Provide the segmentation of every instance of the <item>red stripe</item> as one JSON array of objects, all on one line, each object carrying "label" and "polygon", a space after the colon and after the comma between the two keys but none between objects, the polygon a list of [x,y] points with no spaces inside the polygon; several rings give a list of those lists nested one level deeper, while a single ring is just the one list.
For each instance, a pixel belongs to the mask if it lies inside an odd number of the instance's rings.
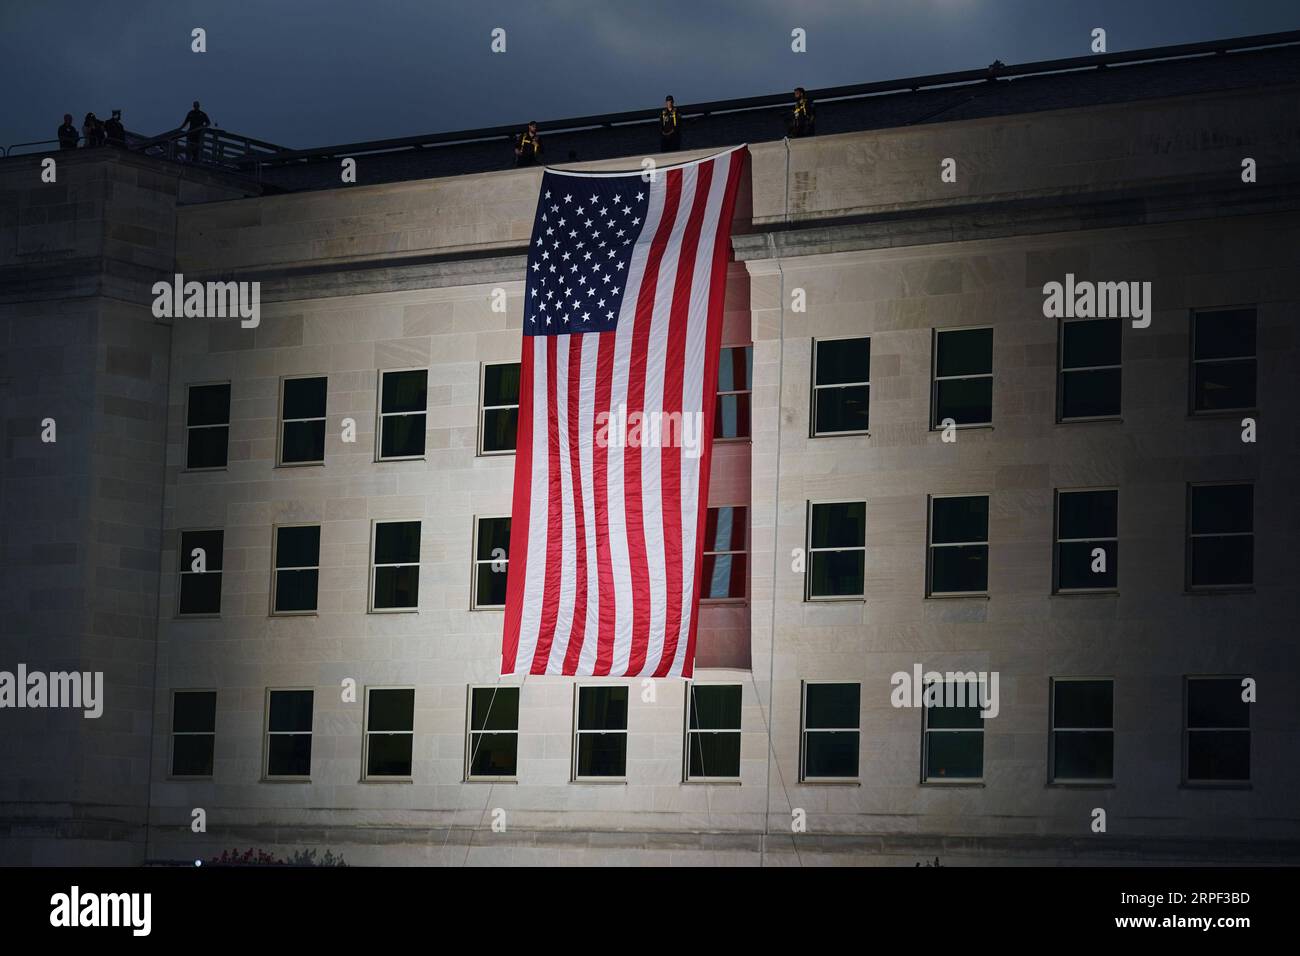
[{"label": "red stripe", "polygon": [[507,594],[502,647],[502,674],[514,673],[518,651],[527,564],[532,473],[532,441],[534,372],[533,367],[534,337],[525,335],[521,346],[520,403],[517,428],[516,455],[509,559],[507,567]]},{"label": "red stripe", "polygon": [[582,388],[582,355],[584,340],[584,334],[573,334],[570,339],[568,381],[568,418],[570,438],[570,464],[575,521],[573,536],[576,556],[576,593],[572,619],[562,673],[566,675],[576,674],[579,656],[585,636],[587,592],[587,549],[582,490],[584,482],[588,477],[583,474],[580,459],[580,396]]},{"label": "red stripe", "polygon": [[[728,263],[732,252],[729,240],[735,207],[737,188],[749,150],[741,148],[731,154],[731,164],[714,242],[708,315],[709,320],[705,359],[704,387],[706,396],[716,391]],[[682,677],[691,677],[693,673],[699,615],[698,606],[701,584],[703,556],[703,539],[697,535],[691,621],[687,648],[683,663]],[[705,415],[697,521],[702,527],[706,520],[713,433],[713,416]]]},{"label": "red stripe", "polygon": [[[597,652],[593,672],[594,676],[604,676],[609,674],[612,661],[616,615],[616,603],[609,538],[607,442],[594,440],[599,429],[593,420],[593,457],[595,522],[598,582],[598,617]],[[616,331],[598,333],[597,374],[595,389],[594,414],[610,413]]]},{"label": "red stripe", "polygon": [[[625,467],[625,497],[632,596],[632,630],[627,675],[638,675],[644,665],[648,643],[650,588],[642,495],[640,441],[634,447],[630,441],[624,451]],[[681,170],[673,169],[667,173],[663,213],[648,255],[638,297],[628,373],[628,415],[643,413],[649,339],[658,277],[664,251],[675,224],[681,189]]]},{"label": "red stripe", "polygon": [[[698,165],[693,203],[682,243],[672,296],[665,368],[663,408],[666,413],[680,413],[682,409],[683,380],[690,299],[694,281],[695,262],[704,218],[712,184],[714,162],[710,160]],[[681,630],[683,558],[682,522],[682,452],[680,430],[677,439],[661,451],[661,476],[666,594],[663,649],[653,676],[664,677],[672,667]],[[702,415],[708,415],[706,394],[702,403]],[[707,321],[707,316],[697,316],[695,321]]]},{"label": "red stripe", "polygon": [[548,516],[546,566],[544,592],[538,638],[530,674],[545,674],[557,621],[562,568],[562,490],[560,473],[556,375],[557,355],[557,336],[546,336],[547,364],[548,446]]}]

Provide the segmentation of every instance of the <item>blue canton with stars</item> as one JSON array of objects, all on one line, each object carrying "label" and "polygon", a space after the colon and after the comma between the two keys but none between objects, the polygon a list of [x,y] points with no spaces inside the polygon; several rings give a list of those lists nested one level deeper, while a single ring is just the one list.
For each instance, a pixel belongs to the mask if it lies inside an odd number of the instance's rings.
[{"label": "blue canton with stars", "polygon": [[530,246],[526,281],[523,330],[526,335],[555,335],[615,330],[631,265],[632,251],[644,226],[651,188],[639,175],[600,177],[564,176],[548,172],[544,175]]}]

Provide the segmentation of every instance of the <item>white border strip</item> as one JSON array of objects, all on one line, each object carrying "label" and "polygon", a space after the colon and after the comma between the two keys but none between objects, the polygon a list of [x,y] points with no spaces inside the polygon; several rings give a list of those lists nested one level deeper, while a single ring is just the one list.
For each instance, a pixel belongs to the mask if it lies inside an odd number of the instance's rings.
[{"label": "white border strip", "polygon": [[[641,168],[617,171],[595,172],[586,172],[569,170],[545,165],[544,171],[558,175],[586,178],[593,178],[616,177],[641,174],[648,172],[645,168]],[[747,142],[716,153],[686,162],[662,166],[656,165],[654,169],[656,174],[673,169],[681,169],[725,156],[741,149],[747,148]]]}]

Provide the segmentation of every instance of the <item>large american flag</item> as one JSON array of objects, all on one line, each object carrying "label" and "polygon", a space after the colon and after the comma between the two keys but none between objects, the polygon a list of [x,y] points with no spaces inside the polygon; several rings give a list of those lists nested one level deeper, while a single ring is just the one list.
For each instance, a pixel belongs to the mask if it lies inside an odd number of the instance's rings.
[{"label": "large american flag", "polygon": [[[746,148],[742,146],[703,160],[657,170],[649,182],[642,173],[592,174],[547,169],[542,180],[525,280],[518,436],[502,657],[502,674],[691,676],[693,668],[704,529],[730,228]],[[634,428],[637,415],[661,427]]]}]

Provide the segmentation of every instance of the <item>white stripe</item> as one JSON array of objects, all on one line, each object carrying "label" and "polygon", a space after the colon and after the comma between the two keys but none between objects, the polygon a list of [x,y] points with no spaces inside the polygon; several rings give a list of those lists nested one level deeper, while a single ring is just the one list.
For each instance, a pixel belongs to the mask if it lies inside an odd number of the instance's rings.
[{"label": "white stripe", "polygon": [[594,410],[598,352],[601,341],[599,332],[583,335],[581,367],[579,446],[582,500],[587,561],[586,618],[577,674],[588,675],[593,674],[598,646],[599,586],[599,572],[595,520],[593,468],[594,444]]},{"label": "white stripe", "polygon": [[[663,514],[661,429],[659,435],[645,434],[652,429],[645,427],[641,452],[642,503],[650,597],[648,638],[641,673],[653,675],[663,655],[667,596],[667,582]],[[673,295],[677,276],[677,267],[690,216],[699,166],[691,166],[683,172],[676,217],[661,261],[654,301],[648,347],[644,406],[648,416],[664,411],[663,391]],[[650,421],[662,421],[657,416]]]},{"label": "white stripe", "polygon": [[527,560],[518,649],[514,674],[526,674],[530,671],[536,647],[543,600],[546,562],[548,510],[547,453],[547,337],[539,335],[525,338],[533,343],[532,448]]},{"label": "white stripe", "polygon": [[556,398],[556,417],[558,437],[558,458],[561,495],[561,525],[560,582],[556,622],[546,669],[547,674],[562,674],[564,658],[571,629],[576,595],[576,552],[572,473],[570,453],[569,410],[569,348],[573,337],[569,334],[558,334],[556,338],[556,377],[554,391]]},{"label": "white stripe", "polygon": [[[708,325],[708,305],[712,284],[712,261],[718,237],[719,220],[731,166],[731,157],[725,157],[715,163],[696,256],[689,310],[692,319],[687,330],[682,402],[683,412],[713,413],[713,395],[703,395],[703,385]],[[682,455],[682,511],[683,611],[677,645],[669,676],[679,676],[683,673],[693,614],[692,597],[694,590],[695,558],[697,537],[701,530],[697,525],[703,454],[695,458]],[[728,273],[725,266],[715,280],[725,285]]]},{"label": "white stripe", "polygon": [[[624,675],[627,671],[632,639],[632,589],[624,495],[625,475],[622,436],[616,441],[611,433],[608,457],[608,487],[609,537],[616,609],[611,675]],[[621,303],[616,332],[611,395],[611,410],[615,413],[627,403],[630,356],[636,321],[637,303],[648,257],[662,215],[666,188],[665,178],[659,175],[650,185],[645,224],[632,253],[628,280]]]}]

